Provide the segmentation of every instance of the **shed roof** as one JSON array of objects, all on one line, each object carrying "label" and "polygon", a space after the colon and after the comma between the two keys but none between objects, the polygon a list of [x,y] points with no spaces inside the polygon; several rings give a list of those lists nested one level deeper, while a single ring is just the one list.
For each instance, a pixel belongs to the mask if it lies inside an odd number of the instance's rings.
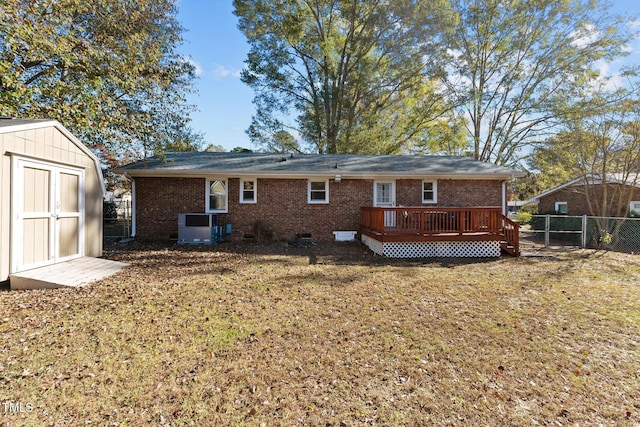
[{"label": "shed roof", "polygon": [[13,132],[17,132],[48,127],[55,127],[92,160],[95,166],[96,173],[104,195],[106,191],[101,167],[98,158],[76,137],[60,123],[58,121],[47,119],[27,119],[8,117],[0,117],[0,134]]},{"label": "shed roof", "polygon": [[215,174],[246,176],[290,177],[295,176],[329,176],[340,175],[344,178],[351,177],[382,176],[429,176],[462,178],[507,179],[524,175],[519,171],[479,161],[468,157],[454,156],[384,155],[346,155],[240,153],[202,152],[173,152],[140,161],[118,168],[116,172],[133,176],[181,176]]},{"label": "shed roof", "polygon": [[22,128],[27,127],[34,125],[39,125],[45,123],[53,122],[52,120],[44,119],[26,119],[11,117],[0,117],[0,133],[11,131]]}]

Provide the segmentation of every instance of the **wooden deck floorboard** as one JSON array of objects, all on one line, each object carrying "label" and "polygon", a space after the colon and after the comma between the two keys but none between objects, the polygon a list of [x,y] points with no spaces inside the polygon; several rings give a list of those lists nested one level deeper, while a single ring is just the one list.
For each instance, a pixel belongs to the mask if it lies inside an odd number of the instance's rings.
[{"label": "wooden deck floorboard", "polygon": [[82,257],[68,261],[34,269],[12,274],[10,276],[10,285],[11,289],[47,289],[65,287],[80,287],[113,275],[123,269],[127,264],[99,258],[86,257]]}]

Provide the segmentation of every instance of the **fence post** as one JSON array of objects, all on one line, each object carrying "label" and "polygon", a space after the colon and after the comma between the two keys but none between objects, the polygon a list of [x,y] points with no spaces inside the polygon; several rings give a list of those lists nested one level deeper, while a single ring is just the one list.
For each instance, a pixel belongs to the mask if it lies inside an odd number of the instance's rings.
[{"label": "fence post", "polygon": [[582,219],[582,231],[581,248],[586,248],[587,234],[587,216],[583,214]]},{"label": "fence post", "polygon": [[550,216],[548,213],[545,217],[545,247],[548,248],[549,246],[549,234],[550,228]]}]

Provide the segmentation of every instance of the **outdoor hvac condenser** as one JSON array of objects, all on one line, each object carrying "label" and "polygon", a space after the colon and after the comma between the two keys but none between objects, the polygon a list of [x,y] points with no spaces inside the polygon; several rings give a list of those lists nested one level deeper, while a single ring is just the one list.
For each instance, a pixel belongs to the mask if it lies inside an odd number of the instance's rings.
[{"label": "outdoor hvac condenser", "polygon": [[221,230],[217,223],[217,218],[215,214],[199,213],[183,213],[178,215],[178,244],[199,244],[210,245],[215,244],[220,240],[221,234]]}]

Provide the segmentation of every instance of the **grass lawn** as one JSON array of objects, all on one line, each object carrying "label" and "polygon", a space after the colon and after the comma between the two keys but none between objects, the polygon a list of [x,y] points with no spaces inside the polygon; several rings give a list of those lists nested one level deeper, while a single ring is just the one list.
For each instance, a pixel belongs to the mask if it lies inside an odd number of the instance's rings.
[{"label": "grass lawn", "polygon": [[371,425],[640,425],[640,256],[592,251],[551,252],[543,256],[486,260],[434,260],[398,261],[374,256],[359,244],[323,244],[309,248],[294,248],[275,243],[267,245],[222,245],[211,248],[113,246],[105,256],[132,265],[108,280],[80,289],[0,292],[0,425],[244,425],[251,426],[296,425],[348,426]]}]

